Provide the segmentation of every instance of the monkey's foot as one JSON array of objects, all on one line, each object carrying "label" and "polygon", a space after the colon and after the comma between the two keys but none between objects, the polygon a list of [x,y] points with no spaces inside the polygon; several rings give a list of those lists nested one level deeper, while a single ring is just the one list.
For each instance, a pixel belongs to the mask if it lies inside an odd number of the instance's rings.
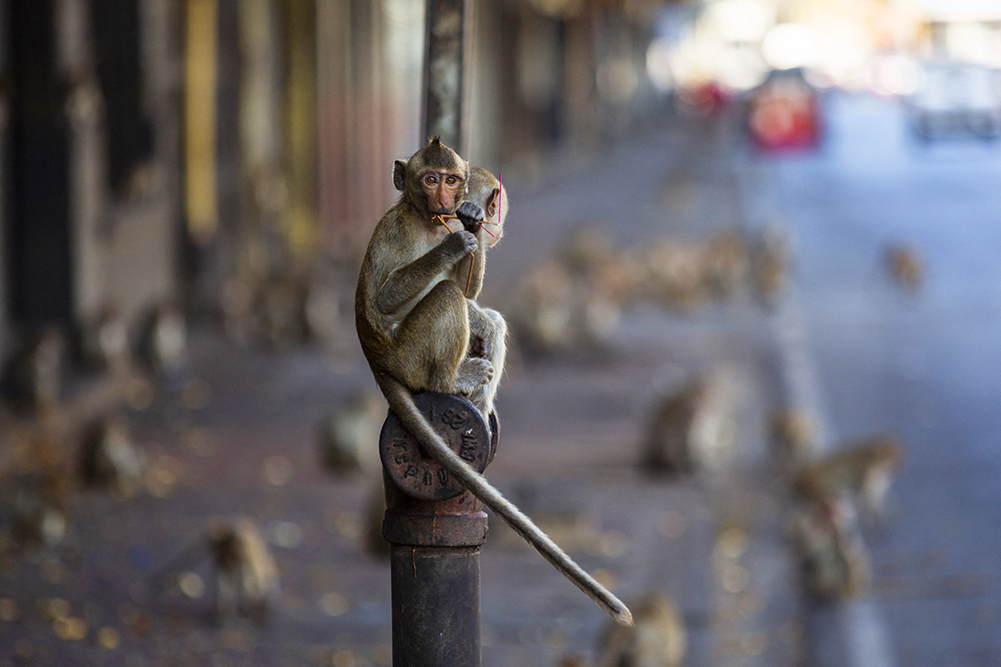
[{"label": "monkey's foot", "polygon": [[491,381],[494,375],[494,367],[488,360],[480,358],[465,358],[459,366],[455,384],[455,393],[468,395],[481,386]]}]

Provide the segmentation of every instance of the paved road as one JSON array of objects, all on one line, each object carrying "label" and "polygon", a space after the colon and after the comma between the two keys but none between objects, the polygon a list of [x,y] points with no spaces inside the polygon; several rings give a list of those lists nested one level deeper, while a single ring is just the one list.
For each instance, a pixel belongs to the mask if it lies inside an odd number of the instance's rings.
[{"label": "paved road", "polygon": [[[813,372],[809,377],[832,445],[879,430],[897,431],[907,440],[907,460],[893,492],[894,514],[885,527],[866,535],[876,563],[874,596],[860,605],[807,610],[808,645],[800,640],[801,606],[784,534],[782,508],[768,482],[762,423],[777,394],[772,355],[783,323],[746,299],[680,316],[642,306],[628,313],[610,356],[512,367],[498,400],[505,427],[502,448],[487,475],[538,518],[572,515],[582,530],[560,538],[587,569],[600,572],[625,598],[655,587],[675,597],[689,626],[689,665],[793,665],[807,648],[818,666],[997,665],[1001,654],[997,582],[999,563],[999,416],[995,411],[1001,278],[995,258],[1001,248],[999,147],[976,143],[921,146],[909,142],[897,109],[885,102],[843,97],[831,106],[831,138],[823,152],[810,156],[752,159],[733,136],[696,125],[658,131],[612,152],[600,163],[538,179],[505,179],[514,197],[507,235],[491,257],[484,302],[499,306],[509,285],[527,265],[553,251],[577,223],[599,223],[620,246],[668,234],[697,237],[773,214],[796,238],[795,288],[789,300]],[[386,562],[364,551],[360,537],[371,482],[364,477],[332,478],[316,465],[314,426],[327,406],[372,381],[359,356],[329,367],[318,350],[240,352],[210,336],[196,338],[194,373],[211,389],[206,404],[180,391],[164,391],[153,408],[130,416],[139,441],[159,471],[151,492],[122,502],[88,491],[73,508],[76,559],[7,558],[0,561],[0,598],[16,603],[0,606],[0,665],[9,664],[12,645],[39,664],[386,665],[390,634]],[[590,655],[606,618],[534,553],[513,547],[497,526],[483,554],[484,666],[550,665],[567,652]],[[241,512],[259,517],[273,545],[283,574],[283,603],[266,629],[236,622],[214,627],[204,619],[210,595],[151,597],[148,575],[202,529],[208,515]],[[726,478],[653,481],[635,469],[637,444],[652,393],[669,376],[716,365],[730,369],[742,396],[736,449],[744,455]],[[878,262],[885,241],[911,240],[927,257],[928,283],[919,295],[904,295],[886,281]],[[71,617],[85,621],[84,639],[58,636],[67,630],[38,599],[66,599]],[[719,538],[734,527],[747,539],[735,562],[720,561]],[[101,647],[100,628],[120,633],[118,648]],[[741,582],[721,582],[722,565]],[[204,563],[194,570],[208,580]]]},{"label": "paved road", "polygon": [[[801,326],[813,384],[831,446],[876,432],[898,432],[906,442],[906,461],[892,492],[892,517],[885,526],[866,535],[875,560],[875,595],[865,603],[866,624],[853,623],[847,610],[817,609],[812,639],[818,665],[995,665],[1001,663],[1001,622],[998,578],[1001,573],[1001,416],[996,404],[1001,391],[1001,224],[1001,145],[971,139],[922,145],[909,134],[904,111],[890,101],[840,95],[829,101],[830,136],[824,149],[816,155],[747,161],[751,182],[757,183],[756,212],[786,224],[796,241],[796,292],[792,294],[795,326]],[[918,249],[927,267],[926,285],[918,294],[906,294],[890,283],[881,263],[884,249],[889,242],[906,242]],[[875,625],[881,658],[853,659],[843,638],[866,633]]]}]

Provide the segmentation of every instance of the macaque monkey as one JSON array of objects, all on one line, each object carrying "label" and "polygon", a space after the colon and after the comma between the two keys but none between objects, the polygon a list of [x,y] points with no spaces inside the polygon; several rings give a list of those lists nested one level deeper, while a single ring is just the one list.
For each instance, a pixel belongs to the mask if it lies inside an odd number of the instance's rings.
[{"label": "macaque monkey", "polygon": [[686,630],[680,613],[669,598],[653,592],[632,604],[635,626],[626,628],[620,625],[610,625],[599,641],[597,667],[680,667],[686,651]]},{"label": "macaque monkey", "polygon": [[170,375],[180,372],[187,361],[187,329],[184,315],[180,308],[175,305],[165,303],[157,306],[150,311],[141,323],[137,339],[137,356],[152,370]]},{"label": "macaque monkey", "polygon": [[885,517],[885,497],[891,483],[893,473],[900,463],[902,456],[900,440],[892,436],[878,436],[848,446],[804,467],[796,476],[793,486],[802,496],[815,501],[827,501],[845,492],[857,499],[860,505],[870,515],[880,519]]},{"label": "macaque monkey", "polygon": [[813,421],[810,415],[802,411],[793,409],[784,409],[773,412],[770,419],[770,434],[776,446],[776,453],[784,467],[788,470],[798,470],[802,463],[812,457],[815,444],[815,430]]},{"label": "macaque monkey", "polygon": [[774,306],[786,284],[786,277],[789,269],[788,250],[788,241],[785,234],[776,227],[769,227],[763,233],[753,255],[752,262],[752,274],[753,284],[761,301],[767,306]]},{"label": "macaque monkey", "polygon": [[217,577],[217,612],[221,618],[238,614],[244,614],[263,621],[272,607],[279,602],[280,588],[278,568],[262,535],[254,522],[245,516],[231,522],[218,520],[211,525],[209,532],[210,546]]},{"label": "macaque monkey", "polygon": [[792,525],[795,546],[799,557],[806,586],[811,594],[821,599],[836,599],[860,596],[867,590],[871,582],[871,559],[859,534],[855,513],[851,503],[843,495],[823,501],[803,503],[793,514]]},{"label": "macaque monkey", "polygon": [[84,363],[96,369],[106,370],[115,373],[124,373],[131,363],[128,339],[128,328],[125,320],[116,307],[110,305],[103,308],[92,318],[84,324],[80,332],[78,343],[78,353]]},{"label": "macaque monkey", "polygon": [[0,392],[6,404],[17,412],[29,412],[39,415],[42,410],[52,411],[57,408],[61,397],[61,389],[64,366],[64,341],[62,335],[54,329],[44,329],[30,335],[26,341],[7,361],[0,376]]},{"label": "macaque monkey", "polygon": [[[403,193],[397,203],[386,212],[375,228],[360,270],[355,305],[359,340],[376,380],[400,422],[442,466],[455,479],[511,525],[565,575],[621,623],[632,624],[630,610],[568,557],[558,546],[445,444],[413,402],[411,392],[426,391],[472,396],[500,372],[488,359],[470,355],[470,319],[465,286],[467,276],[457,272],[457,267],[471,252],[482,269],[485,243],[477,236],[486,212],[473,201],[462,201],[471,177],[468,164],[436,137],[407,160],[394,163],[394,185]],[[450,231],[442,216],[455,215],[465,229]],[[490,406],[481,404],[477,406],[488,420]],[[469,294],[478,294],[481,286],[470,285]]]},{"label": "macaque monkey", "polygon": [[9,504],[10,514],[10,534],[16,547],[23,548],[33,548],[48,549],[60,546],[66,537],[68,525],[67,509],[71,485],[68,473],[57,466],[48,466],[41,470],[6,476],[0,482],[4,487],[3,504]]},{"label": "macaque monkey", "polygon": [[[355,301],[356,324],[362,349],[377,379],[385,372],[413,391],[428,391],[469,396],[493,379],[495,370],[489,359],[467,356],[470,342],[470,318],[465,290],[466,274],[459,275],[456,267],[472,252],[477,263],[483,267],[484,245],[474,232],[485,215],[483,209],[472,201],[461,201],[470,180],[469,164],[436,137],[405,162],[399,159],[394,166],[394,186],[403,193],[397,203],[388,210],[376,226],[361,267]],[[463,228],[451,231],[438,216],[456,215]],[[480,285],[470,286],[471,293],[478,293]]]},{"label": "macaque monkey", "polygon": [[574,309],[571,302],[574,296],[574,285],[572,277],[559,262],[549,261],[528,269],[522,276],[515,290],[511,313],[513,328],[522,347],[527,352],[537,354],[570,350],[579,342],[573,327],[574,319]]},{"label": "macaque monkey", "polygon": [[710,467],[731,449],[734,437],[733,423],[727,410],[726,377],[709,376],[693,380],[672,394],[661,397],[651,410],[640,465],[654,473],[691,473]]},{"label": "macaque monkey", "polygon": [[884,259],[886,267],[892,279],[901,287],[911,292],[915,292],[921,288],[924,280],[924,266],[921,256],[914,247],[904,244],[891,244],[884,250]]},{"label": "macaque monkey", "polygon": [[80,473],[85,484],[110,488],[117,493],[126,497],[134,496],[140,488],[142,472],[142,462],[132,443],[126,423],[121,417],[106,415],[93,420],[84,430],[80,447]]},{"label": "macaque monkey", "polygon": [[376,452],[381,427],[387,413],[385,402],[379,394],[371,391],[365,391],[351,397],[335,408],[321,420],[319,431],[319,451],[322,462],[327,469],[340,472],[356,471],[374,467],[379,459]]},{"label": "macaque monkey", "polygon": [[495,310],[481,307],[475,300],[481,291],[485,272],[485,249],[496,245],[503,235],[504,223],[508,209],[508,199],[506,191],[492,173],[481,167],[470,168],[470,176],[465,201],[474,203],[483,209],[485,216],[476,234],[483,252],[477,252],[474,257],[468,255],[457,264],[456,273],[459,279],[466,274],[469,287],[466,293],[469,316],[470,340],[468,356],[483,358],[490,362],[494,370],[493,378],[473,391],[469,399],[478,407],[485,418],[490,416],[503,370],[506,357],[507,325],[501,314]]}]

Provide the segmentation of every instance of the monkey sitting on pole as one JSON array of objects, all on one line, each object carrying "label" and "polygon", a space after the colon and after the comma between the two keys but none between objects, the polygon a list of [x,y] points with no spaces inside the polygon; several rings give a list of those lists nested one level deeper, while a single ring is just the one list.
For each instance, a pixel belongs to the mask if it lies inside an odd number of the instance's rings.
[{"label": "monkey sitting on pole", "polygon": [[[486,235],[480,223],[486,215],[482,207],[470,200],[462,201],[471,180],[469,164],[436,137],[406,161],[398,160],[394,166],[394,186],[403,193],[377,224],[362,264],[356,295],[356,324],[362,348],[374,374],[388,373],[412,391],[429,391],[470,397],[487,419],[501,370],[493,363],[498,351],[503,355],[503,344],[494,344],[505,335],[501,317],[488,314],[466,297],[467,288],[477,295],[482,285]],[[483,356],[468,355],[470,345],[471,309],[476,338],[484,342]],[[446,218],[457,218],[464,228],[453,231]],[[473,261],[473,271],[460,272],[460,265],[468,266],[467,257]],[[499,195],[486,195],[488,200],[502,200]],[[482,388],[490,382],[492,391]]]},{"label": "monkey sitting on pole", "polygon": [[[477,296],[482,285],[485,249],[480,224],[496,203],[498,223],[506,207],[502,188],[478,171],[471,177],[469,165],[436,137],[406,161],[395,162],[393,183],[403,194],[377,224],[361,267],[356,295],[356,324],[362,349],[393,413],[443,469],[515,529],[551,563],[622,625],[632,625],[632,615],[626,606],[572,560],[528,518],[449,448],[416,406],[410,392],[427,391],[470,396],[485,418],[489,418],[493,393],[485,388],[500,372],[500,364],[494,365],[499,353],[502,363],[505,327],[471,300],[461,285],[466,283],[472,296]],[[445,219],[456,217],[465,229],[452,231]],[[473,270],[462,274],[463,261],[472,253]],[[473,198],[486,202],[484,207],[474,202]]]}]

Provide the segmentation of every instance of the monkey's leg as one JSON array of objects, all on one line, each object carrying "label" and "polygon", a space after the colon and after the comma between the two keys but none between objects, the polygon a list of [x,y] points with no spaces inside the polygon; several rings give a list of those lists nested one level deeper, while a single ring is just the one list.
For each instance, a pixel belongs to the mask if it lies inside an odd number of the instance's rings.
[{"label": "monkey's leg", "polygon": [[469,342],[468,310],[462,290],[454,281],[444,280],[436,285],[411,311],[400,324],[394,336],[390,367],[399,375],[398,379],[413,390],[467,394],[493,378],[493,368],[487,359],[465,358]]},{"label": "monkey's leg", "polygon": [[487,419],[490,415],[503,371],[506,357],[506,348],[507,326],[501,314],[495,310],[482,308],[474,302],[469,302],[470,335],[482,338],[482,355],[493,365],[494,373],[490,381],[474,390],[470,395],[470,399]]}]

